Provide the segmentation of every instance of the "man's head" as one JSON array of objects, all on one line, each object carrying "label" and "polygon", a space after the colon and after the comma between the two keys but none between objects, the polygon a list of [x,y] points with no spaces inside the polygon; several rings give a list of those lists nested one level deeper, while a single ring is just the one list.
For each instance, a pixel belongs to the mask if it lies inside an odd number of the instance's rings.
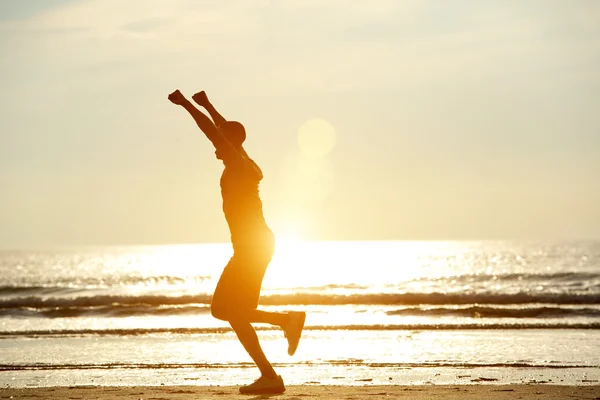
[{"label": "man's head", "polygon": [[222,135],[235,147],[241,147],[246,138],[246,134],[244,126],[240,123],[236,121],[227,121],[218,126],[218,128]]},{"label": "man's head", "polygon": [[[236,121],[226,121],[217,127],[219,131],[235,148],[241,148],[246,138],[246,134],[244,126],[240,123]],[[217,150],[216,155],[218,159],[222,159],[222,154],[221,156]]]}]

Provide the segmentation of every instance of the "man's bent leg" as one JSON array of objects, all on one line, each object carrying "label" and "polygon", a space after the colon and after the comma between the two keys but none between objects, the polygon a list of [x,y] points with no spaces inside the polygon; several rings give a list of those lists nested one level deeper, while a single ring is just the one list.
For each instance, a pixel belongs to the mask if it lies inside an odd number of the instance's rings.
[{"label": "man's bent leg", "polygon": [[290,318],[288,313],[273,312],[261,311],[263,310],[252,309],[247,312],[249,322],[254,323],[265,323],[282,327],[288,323]]},{"label": "man's bent leg", "polygon": [[262,376],[272,378],[278,376],[270,363],[267,359],[260,345],[256,332],[249,321],[238,319],[229,321],[238,338],[261,372]]},{"label": "man's bent leg", "polygon": [[254,309],[237,310],[233,310],[230,305],[223,304],[223,301],[212,301],[211,308],[211,314],[217,319],[229,322],[233,319],[241,319],[246,320],[251,323],[264,323],[282,327],[286,326],[290,320],[290,314],[286,312],[271,312]]}]

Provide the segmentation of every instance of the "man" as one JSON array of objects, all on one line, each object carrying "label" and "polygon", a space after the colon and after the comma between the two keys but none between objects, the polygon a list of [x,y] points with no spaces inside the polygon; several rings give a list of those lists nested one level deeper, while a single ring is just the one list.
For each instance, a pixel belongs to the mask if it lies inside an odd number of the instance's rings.
[{"label": "man", "polygon": [[258,187],[263,175],[259,167],[247,154],[243,147],[246,135],[243,125],[235,121],[226,121],[211,104],[204,90],[191,97],[197,104],[206,109],[212,120],[194,106],[180,91],[176,90],[167,97],[171,102],[182,107],[189,112],[199,127],[215,147],[216,158],[223,161],[225,167],[220,182],[223,204],[223,211],[230,230],[233,249],[233,255],[223,272],[218,282],[211,305],[211,312],[214,317],[229,322],[243,346],[259,368],[262,376],[252,384],[240,387],[240,392],[246,394],[260,394],[283,393],[285,388],[282,378],[275,371],[263,352],[256,333],[251,323],[265,323],[281,326],[288,341],[288,355],[293,355],[297,348],[305,321],[305,312],[278,313],[262,311],[257,309],[263,277],[274,251],[274,235],[265,222]]}]

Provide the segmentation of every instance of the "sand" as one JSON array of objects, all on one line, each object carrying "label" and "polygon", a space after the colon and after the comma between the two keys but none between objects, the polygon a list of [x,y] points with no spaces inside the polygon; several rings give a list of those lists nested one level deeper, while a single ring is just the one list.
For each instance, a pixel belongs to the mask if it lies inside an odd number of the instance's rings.
[{"label": "sand", "polygon": [[202,386],[116,387],[105,386],[85,387],[9,388],[0,389],[0,399],[85,399],[112,400],[122,399],[165,400],[185,399],[190,400],[238,398],[256,399],[277,398],[298,400],[307,398],[350,399],[388,399],[392,398],[421,400],[430,399],[446,399],[450,400],[481,399],[600,399],[600,386],[570,386],[526,384],[522,385],[459,385],[437,386],[432,385],[410,386],[329,386],[309,385],[288,387],[284,395],[265,396],[239,395],[237,387]]}]

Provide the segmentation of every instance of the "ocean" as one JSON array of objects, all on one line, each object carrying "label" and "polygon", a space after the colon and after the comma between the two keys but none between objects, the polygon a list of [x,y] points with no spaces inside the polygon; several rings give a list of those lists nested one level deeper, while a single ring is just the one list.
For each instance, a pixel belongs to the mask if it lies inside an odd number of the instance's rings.
[{"label": "ocean", "polygon": [[[547,242],[525,241],[432,241],[280,242],[263,284],[261,309],[307,311],[306,327],[297,354],[289,358],[283,332],[267,325],[256,325],[266,354],[288,384],[341,384],[506,383],[541,382],[561,384],[597,384],[600,379],[600,240]],[[233,385],[250,382],[259,374],[228,325],[210,316],[211,294],[232,250],[229,244],[202,244],[194,245],[117,247],[80,247],[37,250],[0,251],[0,384],[4,387],[72,385]]]}]

